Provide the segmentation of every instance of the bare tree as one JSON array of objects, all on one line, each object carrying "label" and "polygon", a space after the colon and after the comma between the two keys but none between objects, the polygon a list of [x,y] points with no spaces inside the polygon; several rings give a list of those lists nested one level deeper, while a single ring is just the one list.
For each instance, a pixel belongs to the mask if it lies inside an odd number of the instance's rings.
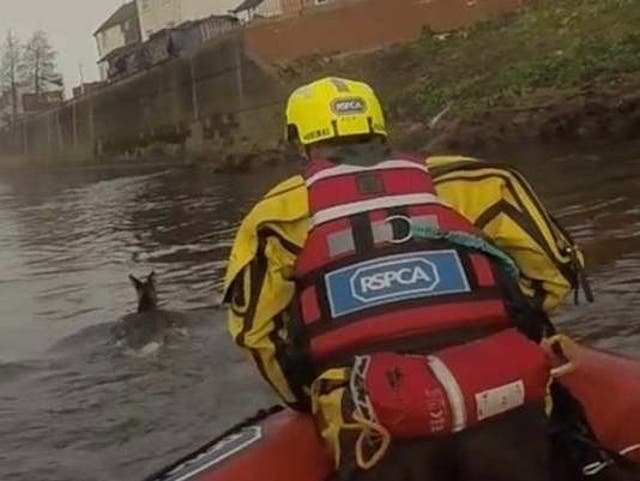
[{"label": "bare tree", "polygon": [[19,40],[12,30],[8,30],[5,41],[2,47],[2,54],[0,60],[0,94],[7,91],[9,92],[12,109],[12,113],[11,122],[15,123],[18,111],[18,89],[20,81],[19,72],[21,61],[21,57],[23,49]]},{"label": "bare tree", "polygon": [[60,75],[57,71],[56,61],[57,53],[52,46],[46,33],[41,30],[37,30],[25,46],[20,70],[27,84],[33,86],[33,91],[38,97],[46,90],[48,84],[53,84],[57,86],[62,86],[62,79]]}]

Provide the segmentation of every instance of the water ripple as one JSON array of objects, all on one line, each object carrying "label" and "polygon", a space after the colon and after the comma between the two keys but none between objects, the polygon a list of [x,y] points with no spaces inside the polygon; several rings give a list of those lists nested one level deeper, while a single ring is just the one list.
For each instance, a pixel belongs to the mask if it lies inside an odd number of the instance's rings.
[{"label": "water ripple", "polygon": [[[32,170],[0,175],[0,446],[0,480],[74,481],[101,480],[137,481],[156,468],[201,444],[242,417],[273,402],[273,395],[227,336],[224,311],[217,309],[228,255],[238,223],[253,202],[286,173],[272,169],[255,176],[225,176],[190,167],[100,166],[91,168]],[[548,204],[585,249],[598,300],[594,305],[567,306],[557,318],[565,330],[594,345],[640,356],[640,328],[635,314],[640,311],[640,149],[618,153],[610,148],[601,155],[558,157],[545,162],[524,161],[519,165]],[[187,338],[167,345],[154,356],[140,358],[128,355],[111,344],[108,333],[118,318],[135,310],[136,296],[127,278],[129,272],[143,277],[152,270],[157,271],[160,302],[169,309],[182,310],[190,319]]]}]

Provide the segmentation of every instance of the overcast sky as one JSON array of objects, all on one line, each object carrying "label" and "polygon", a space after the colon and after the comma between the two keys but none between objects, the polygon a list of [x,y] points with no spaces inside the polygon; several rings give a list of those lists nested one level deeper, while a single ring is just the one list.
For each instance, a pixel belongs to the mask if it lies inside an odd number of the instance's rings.
[{"label": "overcast sky", "polygon": [[67,90],[79,83],[79,63],[83,64],[85,81],[98,80],[97,62],[97,51],[95,41],[92,35],[95,30],[120,5],[127,2],[120,0],[0,0],[0,31],[3,41],[9,28],[14,28],[23,41],[36,29],[42,29],[49,33],[51,40],[58,53],[58,63],[64,76]]}]

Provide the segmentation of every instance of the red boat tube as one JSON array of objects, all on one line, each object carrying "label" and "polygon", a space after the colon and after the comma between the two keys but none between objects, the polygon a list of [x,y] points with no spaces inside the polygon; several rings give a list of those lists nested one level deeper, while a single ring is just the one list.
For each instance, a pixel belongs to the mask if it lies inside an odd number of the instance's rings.
[{"label": "red boat tube", "polygon": [[[621,452],[640,444],[640,361],[590,349],[580,349],[577,372],[561,377],[560,381],[583,405],[589,422],[600,443],[609,449]],[[640,463],[640,449],[636,449],[624,454]]]},{"label": "red boat tube", "polygon": [[[277,407],[243,423],[223,436],[145,480],[150,481],[265,481],[330,481],[333,463],[310,417]],[[622,357],[594,350],[580,348],[578,354],[578,370],[559,379],[583,404],[588,419],[600,443],[611,450],[621,452],[640,443],[640,361]],[[640,449],[626,453],[630,458],[640,462]]]}]

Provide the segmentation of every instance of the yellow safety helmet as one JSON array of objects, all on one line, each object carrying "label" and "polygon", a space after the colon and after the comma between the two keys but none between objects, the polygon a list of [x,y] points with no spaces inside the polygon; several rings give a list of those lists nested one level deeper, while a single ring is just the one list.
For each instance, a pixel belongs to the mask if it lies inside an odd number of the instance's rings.
[{"label": "yellow safety helmet", "polygon": [[298,140],[304,145],[339,137],[358,135],[375,134],[387,137],[384,115],[379,100],[371,87],[365,83],[341,78],[330,77],[315,81],[294,91],[289,98],[286,110],[286,137],[288,141]]}]

